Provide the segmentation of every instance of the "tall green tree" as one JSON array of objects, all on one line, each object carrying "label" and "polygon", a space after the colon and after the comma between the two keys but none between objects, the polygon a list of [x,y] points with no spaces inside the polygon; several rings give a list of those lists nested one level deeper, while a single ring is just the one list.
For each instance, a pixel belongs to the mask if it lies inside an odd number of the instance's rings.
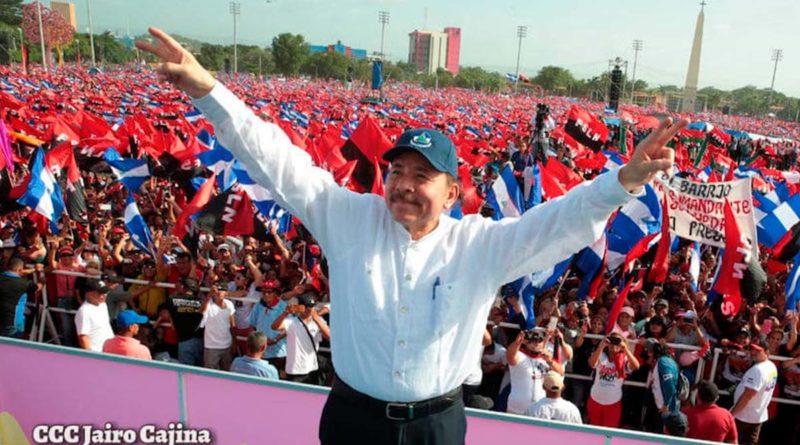
[{"label": "tall green tree", "polygon": [[351,64],[350,58],[338,52],[325,52],[323,53],[317,53],[309,55],[305,60],[301,68],[301,72],[310,76],[331,79],[344,79]]},{"label": "tall green tree", "polygon": [[547,91],[556,92],[562,92],[566,93],[575,82],[575,79],[569,70],[556,66],[546,66],[541,68],[537,74],[532,80],[532,82],[539,85]]},{"label": "tall green tree", "polygon": [[14,27],[19,26],[22,20],[22,0],[0,0],[0,22]]},{"label": "tall green tree", "polygon": [[286,75],[297,75],[309,53],[308,45],[301,34],[282,33],[272,39],[272,52],[277,72]]}]

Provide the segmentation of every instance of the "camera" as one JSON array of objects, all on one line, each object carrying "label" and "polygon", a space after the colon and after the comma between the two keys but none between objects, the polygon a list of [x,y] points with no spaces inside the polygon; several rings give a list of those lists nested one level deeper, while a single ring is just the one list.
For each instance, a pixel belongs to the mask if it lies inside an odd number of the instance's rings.
[{"label": "camera", "polygon": [[524,336],[525,340],[529,342],[540,342],[544,340],[544,335],[541,331],[533,330],[527,330],[529,331],[525,331]]},{"label": "camera", "polygon": [[612,345],[618,346],[622,344],[622,340],[620,337],[616,336],[611,336],[609,337],[608,338],[608,342]]}]

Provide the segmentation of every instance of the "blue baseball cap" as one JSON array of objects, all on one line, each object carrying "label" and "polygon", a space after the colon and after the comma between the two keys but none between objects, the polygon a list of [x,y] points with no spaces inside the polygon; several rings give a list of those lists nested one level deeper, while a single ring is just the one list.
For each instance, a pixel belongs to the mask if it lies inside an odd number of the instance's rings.
[{"label": "blue baseball cap", "polygon": [[149,321],[148,317],[139,314],[133,310],[124,310],[118,314],[117,319],[117,324],[118,328],[123,329],[127,328],[135,324],[141,324],[146,323]]},{"label": "blue baseball cap", "polygon": [[402,133],[395,146],[384,153],[383,159],[390,162],[396,157],[401,154],[410,151],[416,151],[425,157],[436,170],[447,173],[456,178],[458,177],[458,161],[455,147],[452,141],[445,135],[437,130],[429,129],[414,129]]}]

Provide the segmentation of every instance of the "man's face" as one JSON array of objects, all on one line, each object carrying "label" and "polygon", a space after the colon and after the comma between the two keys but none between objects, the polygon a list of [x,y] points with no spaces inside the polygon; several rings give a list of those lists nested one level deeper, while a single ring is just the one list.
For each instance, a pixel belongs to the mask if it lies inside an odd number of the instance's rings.
[{"label": "man's face", "polygon": [[189,258],[185,257],[179,257],[176,261],[176,267],[178,271],[182,274],[188,274],[191,268],[191,263]]},{"label": "man's face", "polygon": [[86,294],[87,301],[91,304],[97,305],[102,303],[106,301],[107,294],[95,291],[88,291]]},{"label": "man's face", "polygon": [[397,156],[391,163],[385,189],[385,202],[395,221],[401,224],[409,231],[430,231],[435,227],[439,217],[443,211],[453,205],[458,196],[459,188],[457,184],[449,182],[446,174],[438,171],[420,154],[415,152],[407,152]]}]

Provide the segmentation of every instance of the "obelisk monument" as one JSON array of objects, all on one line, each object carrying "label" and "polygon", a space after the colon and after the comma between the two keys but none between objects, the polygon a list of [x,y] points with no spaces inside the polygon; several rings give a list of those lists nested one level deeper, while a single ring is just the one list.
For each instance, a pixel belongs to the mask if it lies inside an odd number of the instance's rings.
[{"label": "obelisk monument", "polygon": [[701,10],[698,15],[696,25],[693,44],[689,63],[680,111],[683,112],[694,112],[697,94],[700,60],[702,44],[704,17],[704,7],[707,3],[703,0],[700,4]]}]

